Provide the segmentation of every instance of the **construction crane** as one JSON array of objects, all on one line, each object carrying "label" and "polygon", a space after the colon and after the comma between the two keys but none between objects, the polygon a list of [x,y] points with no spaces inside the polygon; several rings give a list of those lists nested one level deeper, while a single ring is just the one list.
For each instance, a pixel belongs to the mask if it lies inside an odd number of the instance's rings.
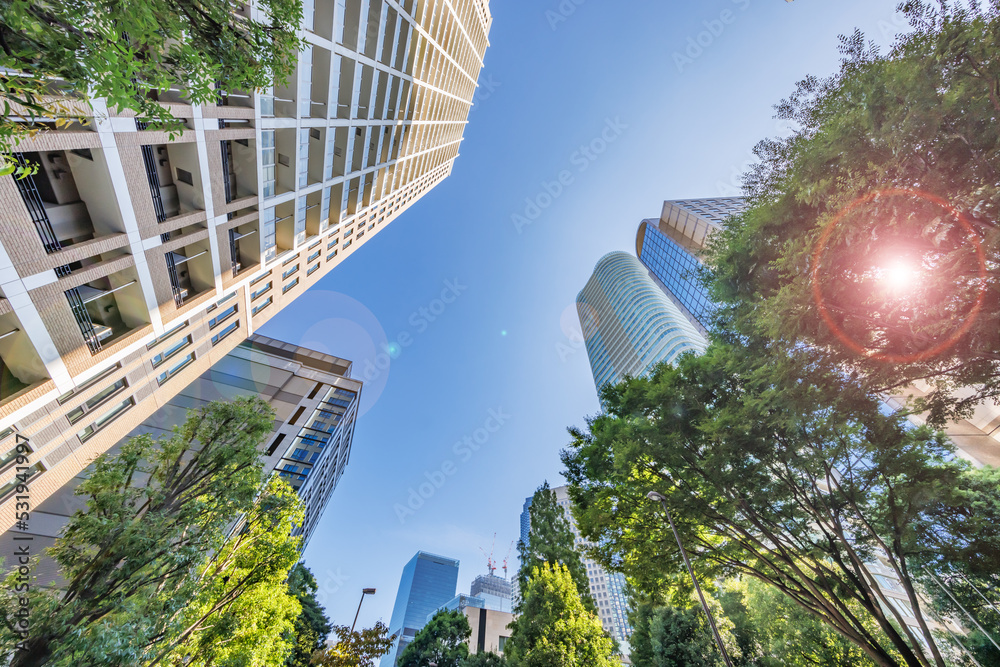
[{"label": "construction crane", "polygon": [[507,579],[508,577],[508,564],[514,543],[512,540],[509,548],[508,552],[503,561],[502,568],[504,572],[504,578]]},{"label": "construction crane", "polygon": [[492,576],[497,568],[494,560],[493,555],[495,548],[496,533],[494,533],[493,542],[490,553],[488,555],[482,547],[479,547],[482,552],[487,558],[487,565],[489,574]]}]

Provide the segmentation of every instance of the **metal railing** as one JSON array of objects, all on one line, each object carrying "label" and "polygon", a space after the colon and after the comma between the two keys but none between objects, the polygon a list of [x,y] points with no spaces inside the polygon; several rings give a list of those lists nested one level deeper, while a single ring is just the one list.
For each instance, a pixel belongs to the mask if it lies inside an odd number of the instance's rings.
[{"label": "metal railing", "polygon": [[88,311],[76,287],[65,292],[65,293],[72,311],[86,343],[92,354],[99,352],[102,348],[101,344]]},{"label": "metal railing", "polygon": [[221,141],[222,167],[225,198],[227,204],[232,202],[233,198],[233,186],[231,181],[236,177],[232,170],[232,158],[231,153],[232,149],[229,141]]},{"label": "metal railing", "polygon": [[142,145],[141,148],[148,182],[150,189],[154,210],[158,223],[162,223],[167,219],[160,191],[160,184],[156,166],[156,158],[153,152],[153,147],[149,145]]},{"label": "metal railing", "polygon": [[[36,186],[33,175],[28,175],[21,178],[16,178],[15,182],[46,252],[50,254],[62,249],[62,245],[55,235],[48,215]],[[26,169],[30,166],[28,161],[24,158],[23,154],[14,152],[13,157],[18,166]]]},{"label": "metal railing", "polygon": [[179,282],[176,265],[172,253],[169,252],[165,255],[166,259],[167,268],[172,290],[172,294],[175,302],[176,307],[180,308],[184,302],[184,297],[182,289]]}]

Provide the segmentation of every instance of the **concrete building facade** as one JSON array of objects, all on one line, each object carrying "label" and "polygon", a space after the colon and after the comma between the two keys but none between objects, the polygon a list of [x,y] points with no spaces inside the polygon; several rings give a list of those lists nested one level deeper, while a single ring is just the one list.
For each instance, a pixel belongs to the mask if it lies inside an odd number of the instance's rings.
[{"label": "concrete building facade", "polygon": [[[0,530],[14,524],[12,454],[17,433],[30,442],[30,462],[20,472],[29,479],[31,506],[36,507],[186,386],[450,174],[464,131],[487,45],[492,20],[487,0],[316,0],[306,3],[300,33],[308,46],[298,57],[295,75],[263,92],[221,91],[216,105],[190,105],[180,90],[151,92],[185,124],[185,132],[172,138],[97,100],[84,111],[89,122],[44,131],[20,144],[14,160],[39,167],[36,176],[0,181]],[[238,14],[259,16],[253,1],[236,6]]]}]

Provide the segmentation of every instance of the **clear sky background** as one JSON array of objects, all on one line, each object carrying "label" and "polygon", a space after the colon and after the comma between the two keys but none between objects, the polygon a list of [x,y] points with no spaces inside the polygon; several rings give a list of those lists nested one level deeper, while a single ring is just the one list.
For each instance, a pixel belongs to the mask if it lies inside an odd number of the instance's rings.
[{"label": "clear sky background", "polygon": [[[610,250],[634,250],[636,228],[643,218],[657,217],[665,199],[735,195],[756,141],[782,132],[772,109],[807,74],[826,75],[836,70],[838,37],[857,28],[884,45],[906,24],[894,13],[894,0],[716,0],[513,0],[492,2],[494,21],[479,93],[452,176],[271,321],[261,333],[354,360],[354,376],[366,380],[350,463],[304,556],[320,585],[320,598],[334,624],[351,624],[363,586],[379,590],[366,600],[358,625],[389,621],[403,565],[420,549],[462,560],[458,591],[466,593],[473,577],[486,571],[486,558],[496,534],[496,559],[501,562],[518,535],[522,503],[545,480],[561,485],[559,451],[569,440],[565,429],[599,410],[586,352],[572,340],[579,327],[573,302],[599,258]],[[517,230],[512,215],[538,216]],[[590,157],[578,151],[594,142]],[[526,198],[545,207],[530,210]]]}]

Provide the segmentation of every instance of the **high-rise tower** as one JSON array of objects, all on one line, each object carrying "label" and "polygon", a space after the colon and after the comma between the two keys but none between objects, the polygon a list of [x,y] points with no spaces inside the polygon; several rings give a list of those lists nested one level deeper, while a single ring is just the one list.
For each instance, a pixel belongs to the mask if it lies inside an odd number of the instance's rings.
[{"label": "high-rise tower", "polygon": [[705,347],[705,342],[697,327],[651,278],[647,269],[637,258],[625,252],[611,252],[599,260],[591,277],[577,298],[577,308],[597,390],[608,384],[617,383],[626,376],[642,376],[660,362],[670,362],[685,352],[702,352]]},{"label": "high-rise tower", "polygon": [[[217,105],[190,105],[181,91],[158,91],[158,97],[188,129],[174,139],[95,99],[89,124],[46,130],[20,144],[14,160],[37,164],[38,174],[24,179],[0,178],[0,482],[0,530],[14,524],[16,440],[27,438],[31,452],[24,471],[35,507],[246,338],[450,174],[462,138],[488,41],[491,19],[488,0],[312,0],[305,3],[300,34],[306,43],[291,77],[263,92],[220,90]],[[257,12],[254,1],[233,4],[240,15]]]},{"label": "high-rise tower", "polygon": [[395,647],[381,660],[381,667],[393,667],[405,648],[426,624],[433,613],[451,601],[456,595],[459,564],[457,560],[420,551],[404,567],[389,626],[390,633],[397,636]]}]

